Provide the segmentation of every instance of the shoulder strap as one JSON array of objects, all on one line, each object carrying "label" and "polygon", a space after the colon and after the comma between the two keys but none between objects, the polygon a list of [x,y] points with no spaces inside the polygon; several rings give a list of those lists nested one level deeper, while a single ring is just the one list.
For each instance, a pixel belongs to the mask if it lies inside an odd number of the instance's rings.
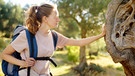
[{"label": "shoulder strap", "polygon": [[[35,36],[26,29],[26,35],[28,42],[30,54],[30,57],[36,58],[37,57],[38,49]],[[27,76],[30,76],[30,67],[28,67],[27,74]]]},{"label": "shoulder strap", "polygon": [[26,34],[28,41],[29,48],[30,52],[30,57],[34,57],[33,58],[37,57],[38,50],[36,49],[38,49],[35,36],[26,29]]},{"label": "shoulder strap", "polygon": [[58,36],[56,32],[52,31],[53,41],[54,45],[54,49],[56,49],[57,42],[58,40]]}]

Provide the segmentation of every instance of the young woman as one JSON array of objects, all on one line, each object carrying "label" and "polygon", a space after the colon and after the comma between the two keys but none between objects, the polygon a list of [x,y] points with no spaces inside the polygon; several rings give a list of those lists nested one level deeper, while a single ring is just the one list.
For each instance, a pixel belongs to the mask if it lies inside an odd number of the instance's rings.
[{"label": "young woman", "polygon": [[[38,57],[51,57],[53,55],[54,49],[52,35],[50,29],[55,28],[57,27],[60,20],[59,18],[59,14],[56,6],[48,4],[44,4],[40,6],[32,6],[28,11],[28,13],[26,21],[26,26],[30,32],[34,34],[36,38],[38,47]],[[18,65],[22,67],[31,67],[31,76],[49,76],[49,61],[37,61],[33,58],[30,58],[29,55],[29,50],[26,35],[25,31],[22,31],[20,35],[12,42],[7,46],[1,54],[1,58],[11,63]],[[59,33],[55,31],[56,32],[58,36],[57,47],[63,47],[67,45],[74,46],[83,46],[89,44],[94,41],[104,36],[105,34],[105,30],[103,29],[102,33],[96,36],[94,36],[82,39],[77,40],[75,39],[71,39],[66,37]],[[15,58],[12,56],[11,55],[11,54],[16,51],[20,53],[23,60],[19,60]],[[27,76],[27,69],[24,69],[19,71],[19,76]]]}]

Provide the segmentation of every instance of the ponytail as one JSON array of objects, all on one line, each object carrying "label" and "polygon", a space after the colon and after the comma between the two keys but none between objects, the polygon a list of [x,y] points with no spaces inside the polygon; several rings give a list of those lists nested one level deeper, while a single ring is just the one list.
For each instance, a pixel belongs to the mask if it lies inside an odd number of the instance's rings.
[{"label": "ponytail", "polygon": [[37,30],[38,31],[40,23],[37,21],[37,18],[36,14],[38,11],[38,6],[33,6],[28,10],[27,14],[28,12],[28,15],[26,21],[26,25],[28,29],[32,34],[36,34]]}]

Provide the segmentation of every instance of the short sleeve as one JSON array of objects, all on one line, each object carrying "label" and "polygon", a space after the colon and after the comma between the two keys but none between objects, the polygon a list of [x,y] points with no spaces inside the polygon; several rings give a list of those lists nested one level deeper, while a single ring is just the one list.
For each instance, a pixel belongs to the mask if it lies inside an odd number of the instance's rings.
[{"label": "short sleeve", "polygon": [[57,47],[60,48],[64,47],[68,41],[68,38],[65,36],[57,32],[58,36],[58,38]]},{"label": "short sleeve", "polygon": [[11,45],[17,52],[22,52],[25,48],[26,50],[27,43],[26,34],[25,30],[21,32],[20,33],[17,38],[13,41],[12,40]]}]

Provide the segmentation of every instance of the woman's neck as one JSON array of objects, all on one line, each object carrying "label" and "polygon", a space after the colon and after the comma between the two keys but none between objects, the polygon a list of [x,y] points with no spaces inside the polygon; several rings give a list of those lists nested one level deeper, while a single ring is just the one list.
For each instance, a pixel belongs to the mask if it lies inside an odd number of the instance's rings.
[{"label": "woman's neck", "polygon": [[39,29],[39,32],[43,34],[48,34],[50,32],[50,28],[46,25],[41,25]]}]

